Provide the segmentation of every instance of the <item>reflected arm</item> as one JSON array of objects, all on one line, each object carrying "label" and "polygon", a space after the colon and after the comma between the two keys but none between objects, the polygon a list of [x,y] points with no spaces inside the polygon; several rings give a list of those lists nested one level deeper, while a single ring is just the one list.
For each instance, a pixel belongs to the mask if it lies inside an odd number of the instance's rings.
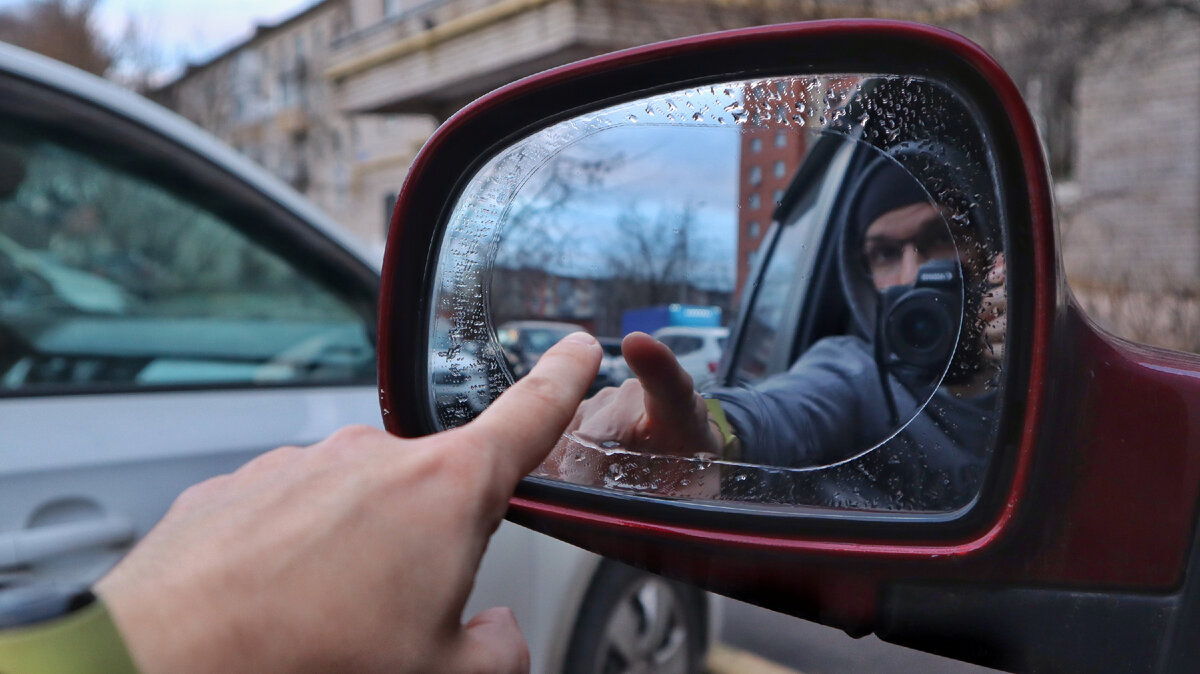
[{"label": "reflected arm", "polygon": [[741,461],[766,465],[800,467],[821,465],[844,459],[886,438],[889,429],[885,417],[882,397],[869,346],[857,337],[837,337],[819,341],[786,373],[769,378],[754,388],[729,388],[713,390],[708,397],[719,401],[741,443]]}]

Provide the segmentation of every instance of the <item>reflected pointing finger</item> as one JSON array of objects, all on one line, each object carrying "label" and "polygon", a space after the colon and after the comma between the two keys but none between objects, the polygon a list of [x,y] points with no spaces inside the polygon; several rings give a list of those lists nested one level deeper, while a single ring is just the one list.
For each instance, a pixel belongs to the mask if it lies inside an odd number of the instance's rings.
[{"label": "reflected pointing finger", "polygon": [[667,346],[645,333],[633,332],[624,339],[622,346],[626,360],[645,391],[645,410],[652,419],[661,420],[688,419],[692,414],[695,395],[692,378],[679,364],[675,356]]}]

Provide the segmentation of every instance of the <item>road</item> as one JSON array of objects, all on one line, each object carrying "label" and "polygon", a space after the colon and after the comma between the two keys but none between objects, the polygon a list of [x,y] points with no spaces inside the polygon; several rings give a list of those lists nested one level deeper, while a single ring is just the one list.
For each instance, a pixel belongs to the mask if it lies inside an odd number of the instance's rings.
[{"label": "road", "polygon": [[786,674],[791,671],[806,674],[909,674],[916,671],[925,674],[991,674],[997,671],[886,643],[873,636],[855,639],[838,630],[724,598],[716,598],[723,604],[724,620],[718,646],[709,662],[709,674]]}]

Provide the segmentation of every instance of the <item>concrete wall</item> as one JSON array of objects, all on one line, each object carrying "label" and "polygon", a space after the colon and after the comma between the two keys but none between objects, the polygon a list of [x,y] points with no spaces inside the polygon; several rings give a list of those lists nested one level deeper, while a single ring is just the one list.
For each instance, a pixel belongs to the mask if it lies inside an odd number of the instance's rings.
[{"label": "concrete wall", "polygon": [[1077,91],[1078,114],[1075,194],[1068,195],[1062,229],[1064,259],[1072,282],[1083,287],[1128,287],[1139,290],[1200,289],[1200,21],[1174,20],[1148,21],[1125,30],[1084,64]]},{"label": "concrete wall", "polygon": [[1061,202],[1061,246],[1070,284],[1088,312],[1103,325],[1123,337],[1165,347],[1200,352],[1200,21],[1176,17],[1135,23],[1100,47],[1083,66],[1077,89],[1078,125],[1075,180],[1065,188]]}]

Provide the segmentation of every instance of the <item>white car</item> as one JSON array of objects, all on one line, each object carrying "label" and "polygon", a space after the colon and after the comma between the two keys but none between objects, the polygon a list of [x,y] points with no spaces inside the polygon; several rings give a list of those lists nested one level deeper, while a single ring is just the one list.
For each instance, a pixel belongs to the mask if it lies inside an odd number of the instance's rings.
[{"label": "white car", "polygon": [[729,329],[725,327],[704,327],[671,326],[657,329],[652,335],[671,349],[682,368],[691,375],[694,385],[701,386],[705,381],[714,377],[717,372],[729,335]]},{"label": "white car", "polygon": [[[348,423],[380,424],[374,345],[378,267],[372,255],[296,193],[189,123],[127,91],[0,43],[0,364],[0,591],[33,583],[91,584],[154,525],[181,490],[279,445],[309,445]],[[511,605],[529,642],[536,672],[602,672],[607,664],[657,658],[682,672],[699,667],[710,629],[705,594],[623,566],[507,523],[491,542],[467,612],[495,605]]]}]

